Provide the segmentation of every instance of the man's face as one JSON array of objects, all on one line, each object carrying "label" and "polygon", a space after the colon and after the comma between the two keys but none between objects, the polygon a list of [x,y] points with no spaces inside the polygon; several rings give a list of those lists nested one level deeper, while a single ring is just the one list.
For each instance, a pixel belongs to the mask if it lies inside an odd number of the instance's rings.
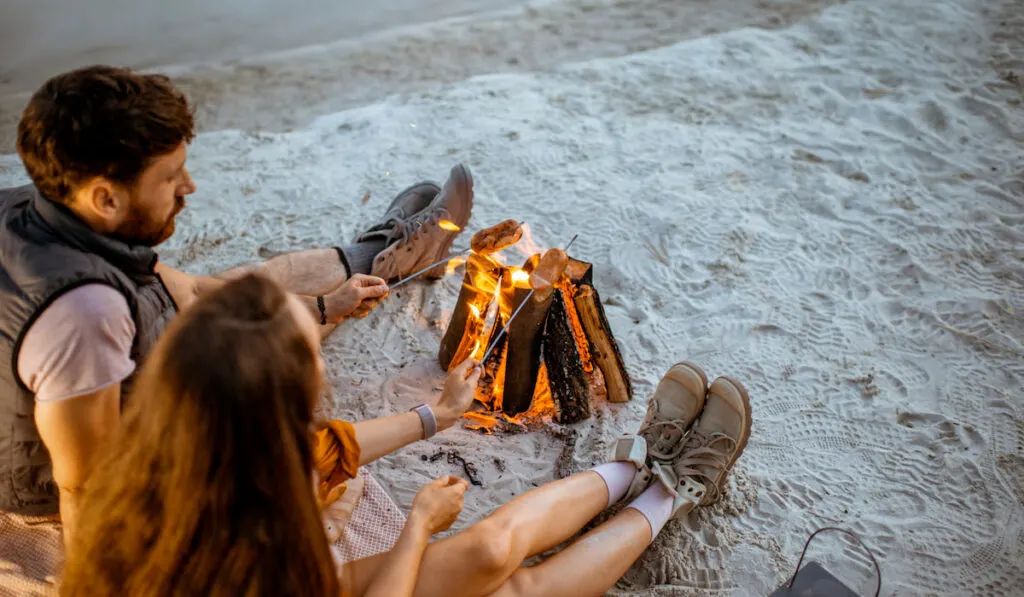
[{"label": "man's face", "polygon": [[171,237],[175,229],[175,218],[185,206],[185,197],[195,191],[196,187],[185,166],[187,154],[186,144],[182,143],[178,148],[167,154],[157,157],[143,172],[134,186],[128,190],[130,198],[127,215],[113,234],[131,244],[139,244],[154,247]]}]

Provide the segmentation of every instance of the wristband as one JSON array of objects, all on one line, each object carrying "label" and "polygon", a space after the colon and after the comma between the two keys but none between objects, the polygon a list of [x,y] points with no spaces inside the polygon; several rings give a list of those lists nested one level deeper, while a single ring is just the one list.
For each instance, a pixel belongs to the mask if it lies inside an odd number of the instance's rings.
[{"label": "wristband", "polygon": [[419,416],[424,429],[424,439],[428,439],[437,433],[438,429],[436,417],[431,407],[426,404],[422,404],[415,407],[411,410],[416,412]]}]

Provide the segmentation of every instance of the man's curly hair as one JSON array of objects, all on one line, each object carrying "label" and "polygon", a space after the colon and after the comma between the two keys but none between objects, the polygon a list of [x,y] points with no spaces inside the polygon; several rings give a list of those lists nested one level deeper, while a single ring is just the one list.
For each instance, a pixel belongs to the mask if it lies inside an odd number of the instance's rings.
[{"label": "man's curly hair", "polygon": [[175,88],[166,76],[154,74],[138,74],[128,69],[108,66],[90,66],[65,73],[48,80],[32,97],[24,111],[18,129],[17,148],[28,174],[41,194],[54,201],[67,203],[76,187],[100,175],[120,184],[132,185],[153,159],[170,152],[193,139],[195,126],[193,112],[184,94]]}]

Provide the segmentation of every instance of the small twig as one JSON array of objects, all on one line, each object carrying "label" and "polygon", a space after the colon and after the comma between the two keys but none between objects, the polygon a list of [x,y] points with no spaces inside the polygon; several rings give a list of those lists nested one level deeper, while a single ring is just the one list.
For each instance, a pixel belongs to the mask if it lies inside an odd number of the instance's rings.
[{"label": "small twig", "polygon": [[660,247],[654,245],[654,243],[649,238],[644,240],[644,244],[647,249],[655,259],[667,266],[671,265],[670,264],[667,252],[664,247],[663,238]]},{"label": "small twig", "polygon": [[479,472],[475,465],[464,458],[455,450],[448,452],[441,450],[428,458],[429,462],[437,462],[442,458],[447,457],[447,463],[455,465],[461,465],[466,477],[473,486],[483,486],[479,478]]}]

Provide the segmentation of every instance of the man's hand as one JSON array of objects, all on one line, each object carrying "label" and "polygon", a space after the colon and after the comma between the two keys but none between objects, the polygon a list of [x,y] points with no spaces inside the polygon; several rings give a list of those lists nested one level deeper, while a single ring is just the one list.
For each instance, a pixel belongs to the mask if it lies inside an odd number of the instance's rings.
[{"label": "man's hand", "polygon": [[385,280],[372,276],[361,274],[355,274],[339,288],[330,294],[324,296],[325,307],[328,323],[339,323],[348,317],[363,318],[390,292]]},{"label": "man's hand", "polygon": [[437,422],[439,431],[450,427],[469,409],[472,404],[479,379],[483,369],[478,361],[471,359],[466,359],[449,373],[437,406],[433,408]]}]

